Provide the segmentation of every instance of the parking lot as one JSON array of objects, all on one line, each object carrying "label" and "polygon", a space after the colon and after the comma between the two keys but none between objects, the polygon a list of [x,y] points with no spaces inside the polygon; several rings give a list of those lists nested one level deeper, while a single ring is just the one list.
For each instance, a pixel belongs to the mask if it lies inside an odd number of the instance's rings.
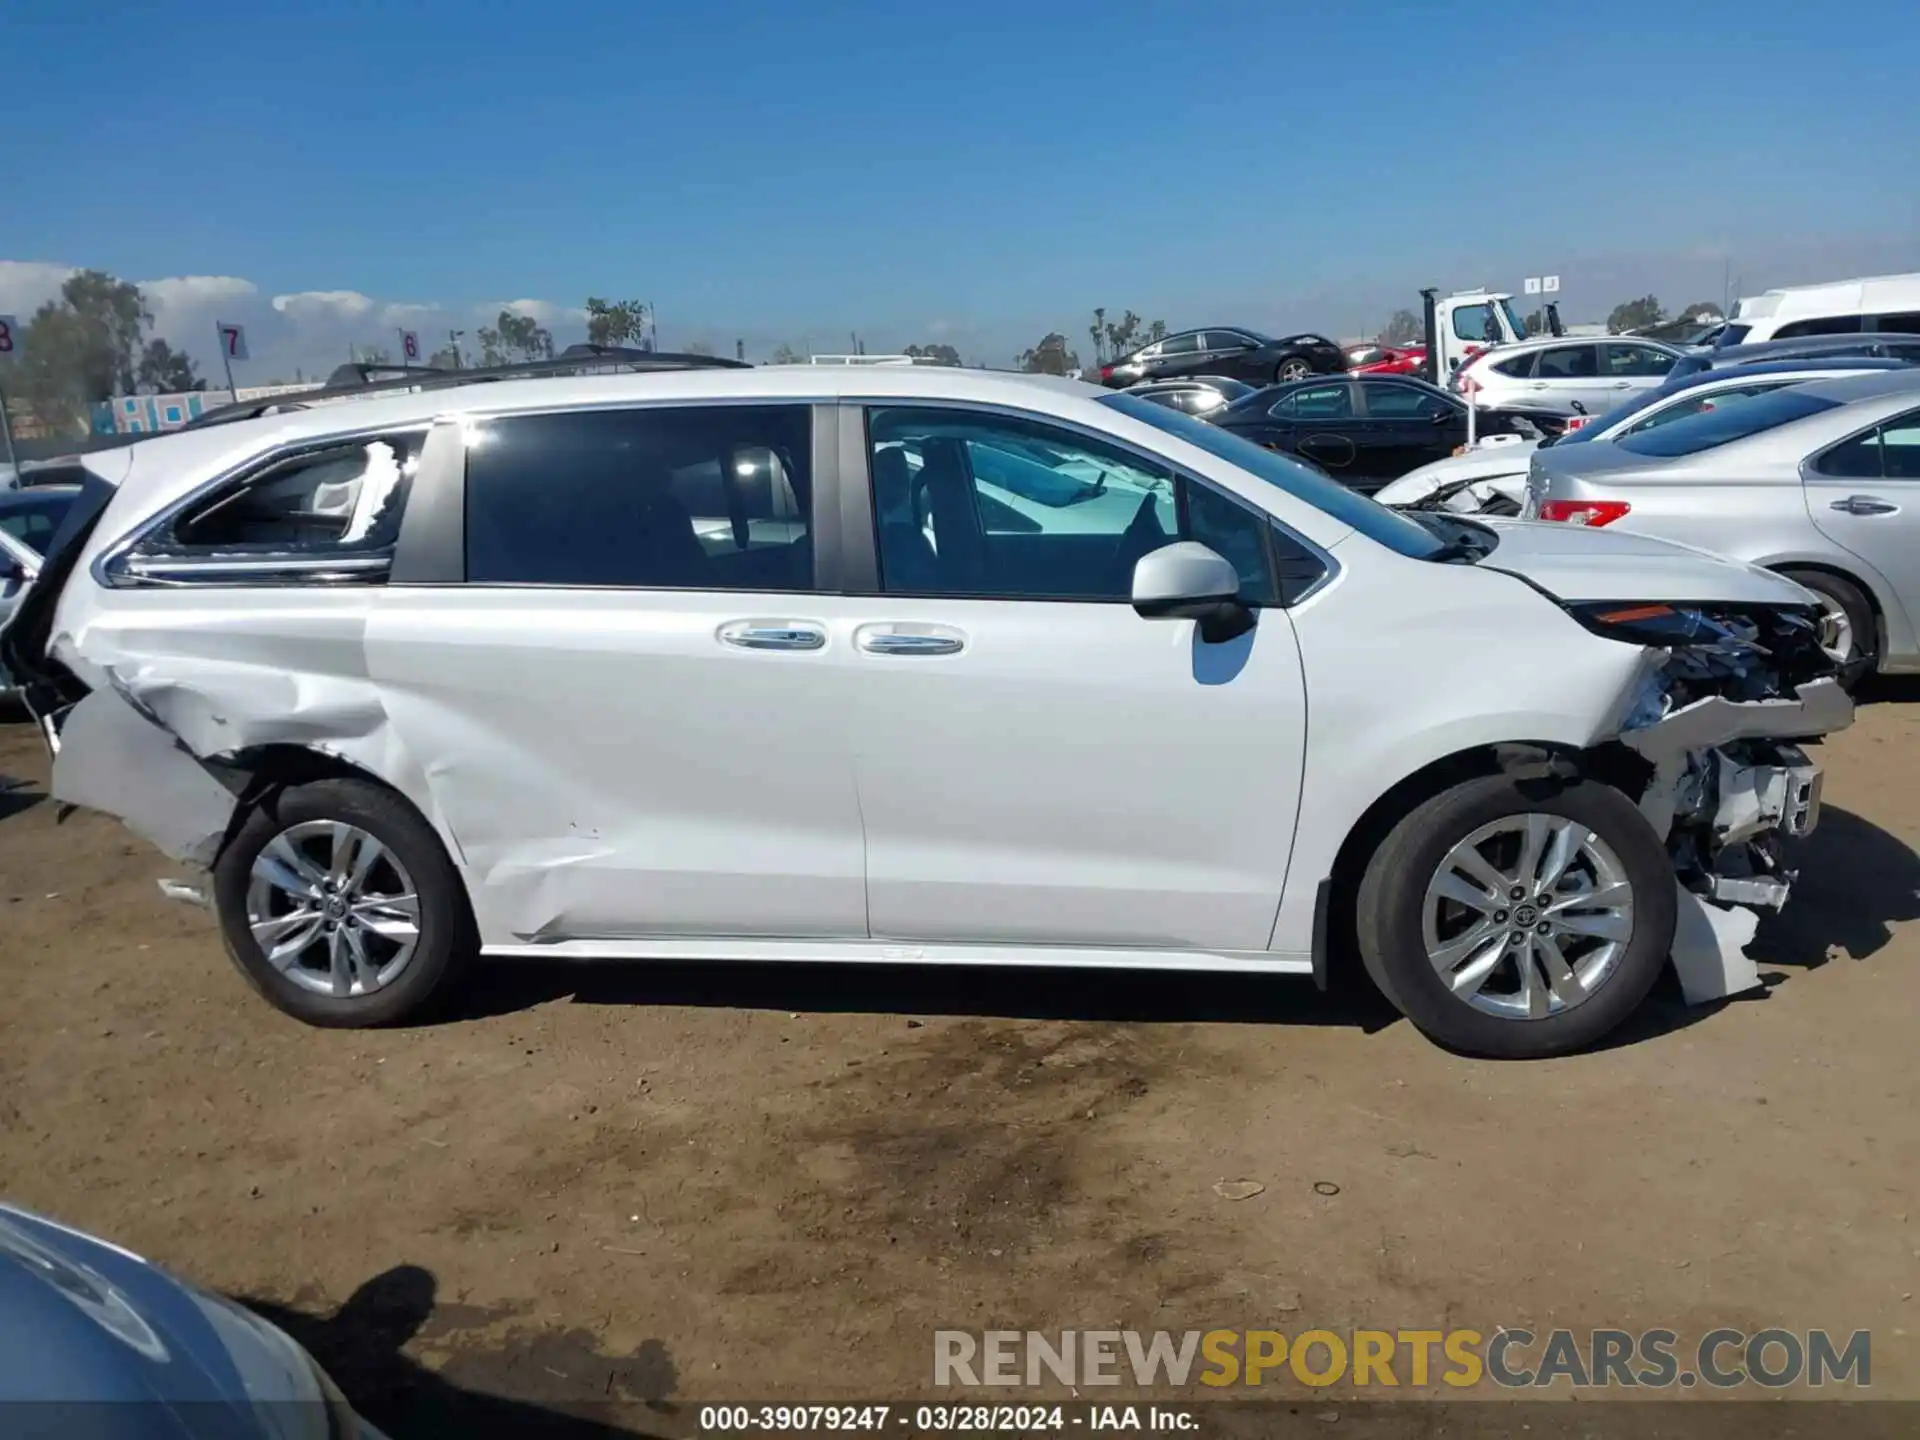
[{"label": "parking lot", "polygon": [[[1691,1011],[1667,988],[1598,1054],[1506,1066],[1451,1057],[1350,984],[1324,1000],[1308,984],[1243,978],[705,966],[488,967],[460,1015],[423,1028],[361,1033],[308,1030],[253,996],[220,954],[209,915],[156,897],[169,864],[108,819],[45,800],[46,758],[29,726],[0,728],[0,979],[0,1191],[281,1317],[375,1419],[500,1402],[907,1395],[927,1388],[934,1328],[1621,1326],[1871,1329],[1874,1394],[1920,1398],[1915,1021],[1920,1014],[1919,687],[1889,688],[1824,749],[1827,807],[1792,904],[1757,940],[1767,995]],[[1234,1201],[1214,1189],[1233,1180],[1261,1187]]]}]

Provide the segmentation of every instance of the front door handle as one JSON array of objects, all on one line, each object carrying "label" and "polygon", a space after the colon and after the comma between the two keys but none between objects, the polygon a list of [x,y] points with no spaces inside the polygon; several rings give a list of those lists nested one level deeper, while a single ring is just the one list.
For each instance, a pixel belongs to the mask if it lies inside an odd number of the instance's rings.
[{"label": "front door handle", "polygon": [[1869,496],[1856,495],[1832,502],[1831,509],[1858,516],[1872,516],[1896,513],[1900,507],[1892,503]]},{"label": "front door handle", "polygon": [[866,653],[882,656],[943,656],[961,653],[967,644],[964,634],[949,627],[901,622],[862,626],[856,633],[855,641],[858,648]]},{"label": "front door handle", "polygon": [[744,649],[784,651],[812,651],[822,649],[827,641],[824,629],[809,622],[793,621],[762,621],[742,620],[723,625],[718,633],[722,643]]}]

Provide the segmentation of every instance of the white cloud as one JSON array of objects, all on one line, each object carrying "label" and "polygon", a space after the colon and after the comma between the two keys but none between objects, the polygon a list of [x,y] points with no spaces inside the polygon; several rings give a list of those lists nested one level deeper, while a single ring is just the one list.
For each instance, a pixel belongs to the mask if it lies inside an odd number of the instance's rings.
[{"label": "white cloud", "polygon": [[361,292],[348,290],[296,292],[274,296],[271,303],[274,310],[295,317],[336,317],[352,320],[367,316],[376,308],[376,301]]},{"label": "white cloud", "polygon": [[475,311],[489,321],[495,320],[502,310],[533,319],[538,324],[549,328],[565,324],[584,324],[588,317],[584,308],[563,306],[554,302],[535,298],[526,298],[516,300],[487,302],[475,307]]},{"label": "white cloud", "polygon": [[23,322],[41,305],[57,297],[64,281],[75,272],[75,267],[42,262],[0,260],[0,312],[19,316]]},{"label": "white cloud", "polygon": [[252,282],[232,276],[180,276],[137,282],[157,320],[163,312],[204,308],[238,300],[249,300],[258,294],[258,287]]}]

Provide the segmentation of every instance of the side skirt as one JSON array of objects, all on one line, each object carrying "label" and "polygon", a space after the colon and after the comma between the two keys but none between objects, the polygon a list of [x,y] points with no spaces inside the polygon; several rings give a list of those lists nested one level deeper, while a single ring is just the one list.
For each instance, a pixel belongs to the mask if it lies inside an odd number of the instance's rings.
[{"label": "side skirt", "polygon": [[561,960],[641,960],[927,964],[970,966],[1092,968],[1314,975],[1314,962],[1309,955],[1245,951],[1192,951],[1151,949],[925,943],[873,940],[772,940],[761,938],[572,939],[545,943],[492,944],[482,947],[485,956]]}]

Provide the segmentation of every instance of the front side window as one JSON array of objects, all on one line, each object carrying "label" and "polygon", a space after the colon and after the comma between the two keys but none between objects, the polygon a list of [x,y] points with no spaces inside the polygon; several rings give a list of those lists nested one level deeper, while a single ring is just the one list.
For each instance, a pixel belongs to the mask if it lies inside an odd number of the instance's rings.
[{"label": "front side window", "polygon": [[1594,378],[1597,374],[1597,359],[1594,345],[1576,345],[1550,348],[1539,353],[1535,374],[1541,380]]},{"label": "front side window", "polygon": [[1353,410],[1349,385],[1343,382],[1309,386],[1289,392],[1272,406],[1270,414],[1277,418],[1317,421],[1343,420],[1351,417]]},{"label": "front side window", "polygon": [[1666,375],[1671,369],[1676,357],[1669,353],[1649,346],[1613,343],[1603,346],[1607,374],[1616,377],[1656,377]]},{"label": "front side window", "polygon": [[715,405],[579,411],[503,417],[475,422],[467,440],[466,563],[469,584],[788,591],[809,589],[813,585],[809,407]]},{"label": "front side window", "polygon": [[958,409],[885,407],[868,411],[868,437],[882,589],[888,593],[1124,602],[1130,595],[1134,566],[1142,556],[1179,539],[1205,542],[1236,565],[1248,603],[1270,603],[1275,593],[1263,534],[1268,518],[1176,475],[1170,468],[1094,438],[1034,420]]},{"label": "front side window", "polygon": [[1180,414],[1123,393],[1102,397],[1100,403],[1190,444],[1328,516],[1402,556],[1426,560],[1445,547],[1433,532],[1402,513],[1340,484],[1317,467],[1266,448],[1217,425]]},{"label": "front side window", "polygon": [[1456,338],[1476,344],[1488,343],[1487,329],[1492,320],[1491,308],[1485,303],[1458,307],[1452,313],[1452,329]]},{"label": "front side window", "polygon": [[378,583],[386,578],[426,431],[409,431],[311,446],[273,458],[144,534],[111,568],[123,582],[158,578],[226,583],[303,578],[310,581]]}]

